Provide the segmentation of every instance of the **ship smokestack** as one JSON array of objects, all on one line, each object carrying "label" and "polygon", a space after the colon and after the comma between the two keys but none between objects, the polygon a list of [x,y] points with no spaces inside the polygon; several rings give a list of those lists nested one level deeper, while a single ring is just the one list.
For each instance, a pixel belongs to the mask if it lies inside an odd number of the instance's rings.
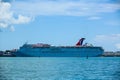
[{"label": "ship smokestack", "polygon": [[85,39],[86,38],[82,38],[77,42],[76,46],[82,46],[83,42]]}]

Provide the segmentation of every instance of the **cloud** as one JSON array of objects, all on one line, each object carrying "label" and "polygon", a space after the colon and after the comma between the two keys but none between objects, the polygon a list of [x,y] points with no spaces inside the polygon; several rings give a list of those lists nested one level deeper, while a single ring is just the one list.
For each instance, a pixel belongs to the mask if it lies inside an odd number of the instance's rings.
[{"label": "cloud", "polygon": [[0,27],[5,28],[8,26],[6,23],[0,23]]},{"label": "cloud", "polygon": [[31,18],[25,16],[19,15],[18,14],[18,19],[13,19],[13,21],[11,21],[15,24],[27,23],[30,22]]},{"label": "cloud", "polygon": [[[109,3],[110,0],[0,0],[0,28],[6,28],[11,26],[15,24],[23,24],[27,23],[31,21],[33,17],[40,16],[40,15],[45,16],[61,15],[64,16],[83,16],[88,17],[88,20],[97,20],[102,18],[98,16],[101,14],[106,13],[113,13],[118,11],[119,9],[120,11],[120,4],[118,3]],[[114,22],[113,24],[115,24]],[[26,15],[28,16],[25,16]]]},{"label": "cloud", "polygon": [[98,42],[115,42],[120,41],[120,34],[112,34],[110,35],[97,35],[94,40]]},{"label": "cloud", "polygon": [[10,31],[13,31],[11,32],[15,31],[14,27],[12,25],[10,28]]},{"label": "cloud", "polygon": [[12,31],[14,31],[13,26],[15,24],[22,24],[27,23],[31,21],[31,17],[20,15],[22,14],[14,15],[13,11],[11,11],[11,4],[7,2],[0,2],[0,28],[6,28],[11,27],[12,29]]},{"label": "cloud", "polygon": [[120,48],[120,43],[119,45],[120,41],[120,34],[110,34],[108,35],[98,35],[94,38],[93,42],[96,44],[98,44],[102,46],[105,50],[110,50],[108,51],[113,50],[119,50]]},{"label": "cloud", "polygon": [[117,49],[120,49],[120,43],[118,43],[115,45]]},{"label": "cloud", "polygon": [[118,21],[114,21],[116,20],[112,21],[107,21],[106,24],[112,26],[120,26],[120,22]]},{"label": "cloud", "polygon": [[[100,1],[101,0],[95,1],[96,0],[91,1],[87,0],[88,1],[83,0],[79,1],[81,0],[72,1],[74,0],[64,0],[66,1],[62,0],[63,1],[59,0],[50,0],[52,1],[44,0],[31,0],[29,1],[18,1],[14,2],[14,4],[12,8],[14,10],[16,10],[16,12],[24,14],[33,15],[35,16],[40,15],[60,15],[75,16],[94,16],[104,13],[112,13],[117,11],[120,10],[120,4],[118,3],[108,3],[106,2],[110,0],[108,0],[102,1],[104,0]],[[18,10],[20,11],[17,11]]]},{"label": "cloud", "polygon": [[97,20],[101,19],[101,17],[91,16],[93,17],[89,17],[88,20]]}]

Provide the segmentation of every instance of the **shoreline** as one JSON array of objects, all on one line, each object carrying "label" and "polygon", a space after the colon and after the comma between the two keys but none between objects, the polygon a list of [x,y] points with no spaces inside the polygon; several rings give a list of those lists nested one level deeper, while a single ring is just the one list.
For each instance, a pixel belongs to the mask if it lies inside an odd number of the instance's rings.
[{"label": "shoreline", "polygon": [[108,52],[104,52],[100,57],[120,57],[120,51],[113,52],[111,51],[106,51]]},{"label": "shoreline", "polygon": [[[0,57],[16,57],[14,53],[18,50],[16,49],[12,50],[0,51]],[[102,54],[102,55],[96,57],[120,57],[120,51],[113,52],[111,51],[107,51]]]}]

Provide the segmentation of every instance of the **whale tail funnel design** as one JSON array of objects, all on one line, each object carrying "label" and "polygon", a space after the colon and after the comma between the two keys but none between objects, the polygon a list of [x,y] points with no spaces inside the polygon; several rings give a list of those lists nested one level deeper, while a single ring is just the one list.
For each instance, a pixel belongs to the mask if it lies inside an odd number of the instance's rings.
[{"label": "whale tail funnel design", "polygon": [[85,39],[86,38],[81,38],[76,44],[76,46],[82,46],[83,42]]}]

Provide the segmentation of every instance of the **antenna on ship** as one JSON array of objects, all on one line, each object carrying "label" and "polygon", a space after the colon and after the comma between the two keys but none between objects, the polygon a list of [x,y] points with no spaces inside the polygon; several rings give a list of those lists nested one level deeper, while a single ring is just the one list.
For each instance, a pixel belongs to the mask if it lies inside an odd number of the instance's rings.
[{"label": "antenna on ship", "polygon": [[86,38],[81,38],[76,44],[76,46],[82,46],[83,42],[85,39]]}]

